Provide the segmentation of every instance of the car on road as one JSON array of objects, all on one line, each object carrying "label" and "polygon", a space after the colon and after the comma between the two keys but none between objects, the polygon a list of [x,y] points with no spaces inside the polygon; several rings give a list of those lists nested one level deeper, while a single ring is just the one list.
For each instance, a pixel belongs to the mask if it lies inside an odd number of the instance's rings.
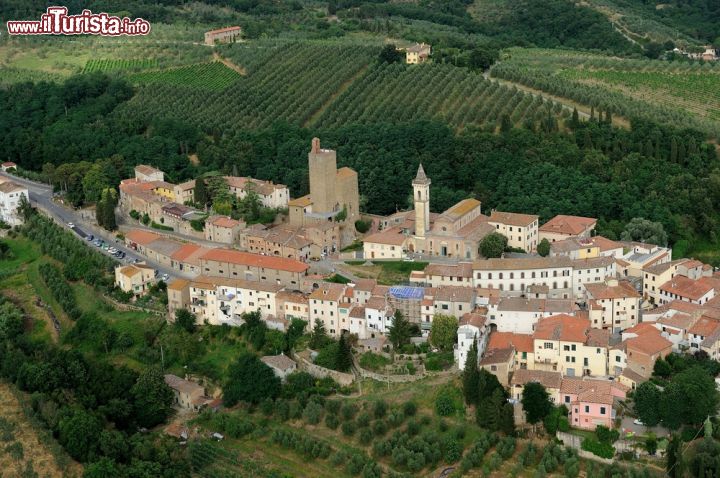
[{"label": "car on road", "polygon": [[162,281],[167,282],[168,282],[169,278],[169,275],[167,274],[163,274],[161,277]]},{"label": "car on road", "polygon": [[88,235],[84,238],[88,241],[93,241],[94,237],[93,235]]},{"label": "car on road", "polygon": [[639,419],[635,419],[634,421],[633,419],[633,424],[640,426],[644,426],[644,423]]},{"label": "car on road", "polygon": [[68,224],[67,224],[69,228],[74,228],[75,226],[72,222],[68,222]]}]

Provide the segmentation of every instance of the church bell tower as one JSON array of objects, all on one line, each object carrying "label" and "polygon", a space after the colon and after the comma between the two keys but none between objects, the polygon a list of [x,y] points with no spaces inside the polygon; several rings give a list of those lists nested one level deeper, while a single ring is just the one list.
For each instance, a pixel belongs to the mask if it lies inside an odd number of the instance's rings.
[{"label": "church bell tower", "polygon": [[426,175],[421,163],[420,164],[415,178],[412,182],[414,199],[415,221],[415,236],[421,238],[425,238],[425,233],[429,230],[430,214],[429,210],[430,196],[430,187],[431,181]]}]

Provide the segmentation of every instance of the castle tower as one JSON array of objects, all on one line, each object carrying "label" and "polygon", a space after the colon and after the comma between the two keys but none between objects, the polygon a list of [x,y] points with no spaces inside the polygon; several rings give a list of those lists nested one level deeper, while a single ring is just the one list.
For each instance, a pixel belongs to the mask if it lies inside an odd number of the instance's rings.
[{"label": "castle tower", "polygon": [[313,212],[320,213],[324,213],[333,212],[336,206],[335,189],[335,183],[337,170],[336,159],[336,151],[327,149],[321,149],[319,138],[313,138],[311,145],[311,150],[308,155],[309,167],[309,177],[310,195],[313,205]]},{"label": "castle tower", "polygon": [[425,233],[429,230],[430,214],[429,206],[430,202],[430,189],[431,181],[426,175],[421,164],[420,164],[415,178],[412,182],[413,188],[415,216],[415,236],[421,238],[425,238]]}]

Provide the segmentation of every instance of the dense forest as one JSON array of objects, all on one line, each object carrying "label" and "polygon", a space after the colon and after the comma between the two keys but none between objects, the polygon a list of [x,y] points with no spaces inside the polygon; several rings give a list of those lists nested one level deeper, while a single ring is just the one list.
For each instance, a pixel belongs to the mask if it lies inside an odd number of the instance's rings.
[{"label": "dense forest", "polygon": [[[60,189],[66,190],[76,204],[95,200],[104,187],[116,185],[118,178],[129,176],[132,165],[146,161],[165,170],[170,181],[181,181],[209,171],[233,172],[288,184],[294,197],[307,193],[307,152],[312,136],[319,136],[325,145],[337,149],[339,164],[358,169],[364,210],[382,215],[407,207],[411,179],[421,161],[433,182],[431,209],[441,211],[463,198],[473,195],[483,202],[484,211],[494,208],[540,214],[542,221],[558,213],[597,216],[601,219],[601,232],[614,237],[633,216],[663,222],[671,241],[715,239],[720,213],[720,163],[712,146],[699,133],[637,121],[630,131],[614,128],[597,118],[591,121],[567,120],[561,130],[555,121],[549,126],[530,122],[514,128],[506,124],[498,135],[483,129],[468,128],[460,134],[439,122],[419,121],[391,124],[351,124],[335,128],[307,129],[279,122],[263,130],[241,131],[232,135],[210,135],[196,127],[174,120],[153,120],[146,123],[130,122],[111,112],[133,93],[125,82],[94,74],[73,78],[62,84],[22,84],[0,91],[0,108],[7,113],[0,118],[0,145],[6,158],[29,170],[40,171]],[[199,167],[187,161],[188,152],[198,152]]]}]

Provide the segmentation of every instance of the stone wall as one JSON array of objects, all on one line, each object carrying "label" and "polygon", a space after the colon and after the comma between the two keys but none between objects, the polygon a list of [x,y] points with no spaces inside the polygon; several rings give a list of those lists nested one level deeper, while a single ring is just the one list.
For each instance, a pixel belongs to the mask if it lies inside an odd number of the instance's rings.
[{"label": "stone wall", "polygon": [[312,363],[308,360],[293,353],[292,358],[298,362],[299,368],[316,378],[321,378],[330,377],[342,386],[346,386],[352,384],[355,379],[355,375],[340,372],[322,367]]}]

